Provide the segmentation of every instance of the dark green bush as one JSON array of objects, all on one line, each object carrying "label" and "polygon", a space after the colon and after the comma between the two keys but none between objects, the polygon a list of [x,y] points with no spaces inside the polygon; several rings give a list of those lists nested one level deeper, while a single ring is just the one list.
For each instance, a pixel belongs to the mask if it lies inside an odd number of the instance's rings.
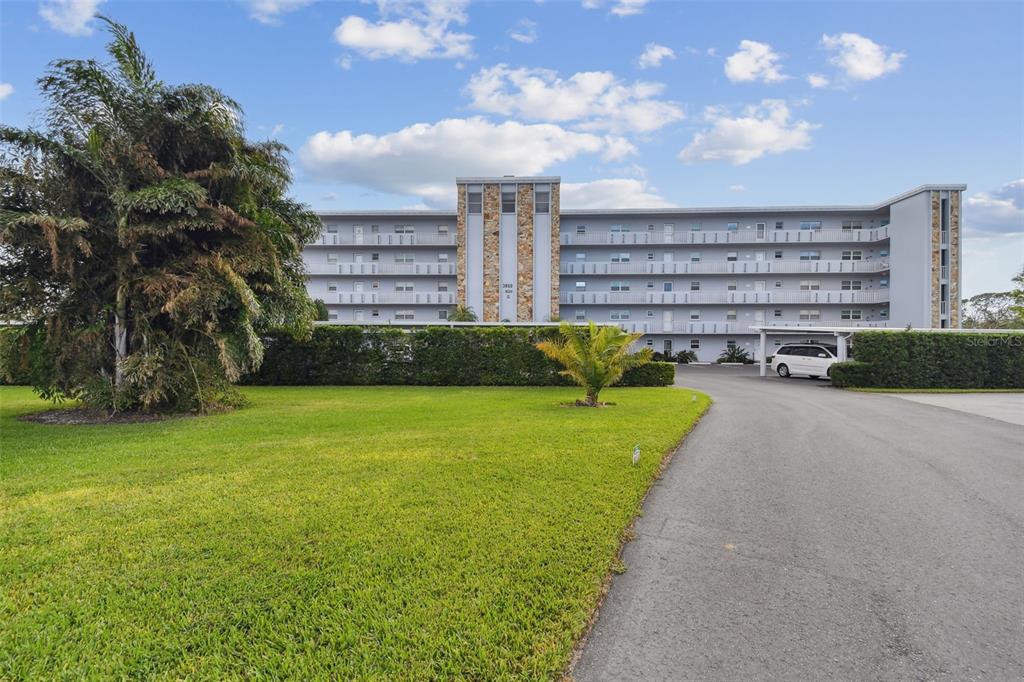
[{"label": "dark green bush", "polygon": [[[407,331],[386,327],[318,326],[309,341],[297,341],[288,334],[275,332],[266,339],[265,359],[259,371],[245,379],[245,383],[257,385],[486,385],[570,385],[569,380],[558,374],[560,367],[535,348],[536,342],[558,335],[556,328],[486,327],[424,327]],[[674,380],[674,366],[669,363],[652,363],[627,371],[620,384],[624,386],[650,386],[671,385]]]},{"label": "dark green bush", "polygon": [[832,370],[833,384],[854,387],[917,388],[1024,388],[1024,333],[965,334],[915,331],[895,332],[864,331],[853,336],[853,368],[843,366],[852,363],[837,363]]}]

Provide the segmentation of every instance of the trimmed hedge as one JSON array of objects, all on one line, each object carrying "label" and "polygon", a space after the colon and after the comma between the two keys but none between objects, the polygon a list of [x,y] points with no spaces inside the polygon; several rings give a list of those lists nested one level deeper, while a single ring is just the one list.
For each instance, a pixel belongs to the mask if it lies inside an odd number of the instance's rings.
[{"label": "trimmed hedge", "polygon": [[[512,386],[570,385],[571,381],[558,374],[560,367],[536,349],[535,342],[557,336],[557,328],[483,327],[424,327],[408,331],[387,327],[317,326],[308,341],[297,341],[286,333],[274,333],[265,338],[266,349],[264,361],[259,371],[245,378],[244,383],[255,385],[504,385]],[[674,380],[674,365],[670,363],[651,363],[626,372],[619,386],[670,386]]]},{"label": "trimmed hedge", "polygon": [[844,387],[904,388],[1024,388],[1024,333],[961,334],[918,331],[890,332],[866,331],[853,334],[853,362],[836,363],[832,366],[831,377],[834,385]]}]

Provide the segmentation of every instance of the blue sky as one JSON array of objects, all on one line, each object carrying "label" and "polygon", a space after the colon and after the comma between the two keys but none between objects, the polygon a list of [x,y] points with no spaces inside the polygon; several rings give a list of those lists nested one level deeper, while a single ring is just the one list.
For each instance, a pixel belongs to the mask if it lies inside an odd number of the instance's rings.
[{"label": "blue sky", "polygon": [[202,81],[217,86],[242,103],[251,137],[276,137],[292,147],[296,197],[318,208],[450,207],[454,174],[560,174],[565,206],[684,206],[875,202],[929,181],[968,183],[964,289],[967,294],[1006,289],[1024,258],[1024,3],[708,3],[605,0],[470,3],[458,0],[351,2],[260,0],[230,2],[118,2],[114,0],[47,0],[0,3],[0,118],[9,125],[30,125],[41,105],[33,83],[57,57],[101,57],[105,38],[88,17],[97,10],[130,25],[166,82]]}]

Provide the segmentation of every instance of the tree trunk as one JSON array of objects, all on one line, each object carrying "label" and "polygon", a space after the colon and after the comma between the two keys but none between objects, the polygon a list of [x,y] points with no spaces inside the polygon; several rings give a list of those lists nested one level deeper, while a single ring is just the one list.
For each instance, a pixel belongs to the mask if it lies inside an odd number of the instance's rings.
[{"label": "tree trunk", "polygon": [[592,389],[587,389],[586,400],[586,404],[589,406],[596,407],[598,404],[598,397],[599,393],[598,390]]},{"label": "tree trunk", "polygon": [[127,299],[124,286],[119,282],[116,293],[116,302],[114,322],[114,337],[115,357],[114,376],[115,390],[119,392],[122,387],[123,377],[123,370],[122,365],[127,353]]}]

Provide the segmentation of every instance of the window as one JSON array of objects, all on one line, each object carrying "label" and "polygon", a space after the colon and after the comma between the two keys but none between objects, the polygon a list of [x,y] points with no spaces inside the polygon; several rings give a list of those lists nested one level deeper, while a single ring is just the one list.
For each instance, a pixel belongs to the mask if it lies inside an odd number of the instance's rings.
[{"label": "window", "polygon": [[820,290],[820,280],[800,280],[800,291],[813,291]]},{"label": "window", "polygon": [[327,262],[330,263],[337,263],[338,261],[338,254],[336,253],[328,253],[327,256]]},{"label": "window", "polygon": [[817,260],[821,259],[821,250],[801,250],[799,259],[804,261]]},{"label": "window", "polygon": [[777,347],[781,346],[781,340],[779,339],[775,339],[773,342],[774,346]]},{"label": "window", "polygon": [[446,310],[439,310],[438,313],[438,319],[441,320],[447,320],[448,318],[448,311]]},{"label": "window", "polygon": [[379,229],[379,225],[377,224],[372,224],[370,230],[372,234],[378,234],[380,230]]},{"label": "window", "polygon": [[654,315],[654,311],[652,310],[647,310],[646,312],[646,316],[649,317],[653,317]]},{"label": "window", "polygon": [[412,253],[397,253],[394,257],[394,263],[414,263],[414,257]]},{"label": "window", "polygon": [[663,350],[664,354],[668,355],[672,355],[673,345],[671,339],[665,339],[663,342]]},{"label": "window", "polygon": [[399,225],[395,224],[393,229],[395,234],[414,234],[414,229],[412,225]]},{"label": "window", "polygon": [[737,318],[737,314],[736,310],[727,310],[726,313],[726,320],[736,320]]},{"label": "window", "polygon": [[546,214],[550,212],[550,185],[535,185],[535,213],[540,214]]},{"label": "window", "polygon": [[889,256],[889,250],[886,248],[880,249],[879,256],[884,258]]},{"label": "window", "polygon": [[673,283],[671,282],[664,282],[663,285],[663,291],[666,292],[672,292],[673,290]]},{"label": "window", "polygon": [[586,234],[586,226],[584,225],[577,225],[576,228],[576,234],[578,235],[582,235]]},{"label": "window", "polygon": [[775,229],[780,230],[778,229],[783,229],[784,225],[784,221],[776,221],[775,224]]},{"label": "window", "polygon": [[630,263],[630,253],[626,252],[621,253],[613,253],[611,256],[611,263]]},{"label": "window", "polygon": [[737,343],[735,339],[727,339],[726,343],[726,347],[730,349],[735,349],[737,345]]},{"label": "window", "polygon": [[883,227],[888,226],[890,223],[890,218],[881,218],[880,221],[880,226]]},{"label": "window", "polygon": [[862,290],[862,280],[841,280],[841,290],[847,291],[851,291]]},{"label": "window", "polygon": [[694,350],[698,350],[700,347],[700,338],[691,338],[689,343],[690,349]]},{"label": "window", "polygon": [[858,230],[863,228],[863,222],[859,220],[843,220],[842,223],[842,230]]},{"label": "window", "polygon": [[515,185],[501,185],[501,213],[515,213],[516,209],[516,189]]},{"label": "window", "polygon": [[586,283],[585,281],[576,281],[575,283],[575,287],[577,290],[581,290],[585,289]]},{"label": "window", "polygon": [[655,227],[654,224],[648,224],[647,226],[647,230],[649,231],[653,231]]},{"label": "window", "polygon": [[852,309],[850,310],[841,310],[841,314],[840,316],[842,320],[862,320],[862,311],[859,309]]},{"label": "window", "polygon": [[736,222],[728,222],[726,226],[728,231],[737,231],[738,229],[738,223]]},{"label": "window", "polygon": [[330,311],[328,315],[329,315],[329,320],[337,320],[338,318],[338,313],[335,311]]},{"label": "window", "polygon": [[371,253],[371,261],[376,262],[380,260],[380,254],[378,253]]},{"label": "window", "polygon": [[651,261],[655,260],[654,259],[654,255],[656,255],[652,252],[647,252],[646,255],[646,260]]},{"label": "window", "polygon": [[700,309],[691,309],[689,312],[689,319],[692,321],[700,321]]},{"label": "window", "polygon": [[586,321],[586,311],[578,308],[575,312],[574,317],[575,321]]},{"label": "window", "polygon": [[650,290],[654,290],[654,282],[652,281],[647,281],[646,284],[646,288]]},{"label": "window", "polygon": [[630,285],[628,281],[612,281],[610,288],[612,292],[628,292],[630,289]]},{"label": "window", "polygon": [[575,255],[575,260],[579,262],[582,262],[586,260],[586,253],[584,252],[576,252]]},{"label": "window", "polygon": [[738,258],[738,252],[732,251],[728,252],[727,253],[727,261],[736,261]]},{"label": "window", "polygon": [[371,282],[371,288],[374,290],[378,290],[380,286],[380,282],[378,281],[375,281]]},{"label": "window", "polygon": [[780,290],[783,286],[783,281],[777,279],[774,283],[774,287]]},{"label": "window", "polygon": [[449,236],[449,225],[438,225],[437,230],[438,234],[444,236]]},{"label": "window", "polygon": [[483,201],[482,196],[482,189],[478,186],[470,186],[467,191],[467,208],[469,214],[482,214],[482,205]]},{"label": "window", "polygon": [[695,223],[691,223],[690,227],[691,231],[701,231],[702,227],[700,222],[693,222]]},{"label": "window", "polygon": [[378,318],[380,314],[378,309],[372,309],[371,312],[371,317],[376,318]]},{"label": "window", "polygon": [[774,258],[777,259],[782,259],[783,257],[783,251],[779,250],[775,250],[777,251],[774,251]]},{"label": "window", "polygon": [[880,288],[885,289],[889,288],[889,278],[887,277],[883,277],[879,279],[879,284]]},{"label": "window", "polygon": [[783,313],[782,309],[774,309],[773,312],[773,317],[777,319],[781,319],[783,317]]},{"label": "window", "polygon": [[441,263],[447,263],[449,260],[449,254],[446,252],[442,252],[438,253],[438,262]]},{"label": "window", "polygon": [[803,321],[804,320],[820,320],[820,310],[814,309],[801,309],[799,315],[799,319]]},{"label": "window", "polygon": [[618,321],[629,320],[630,315],[628,310],[611,310],[609,314],[610,319],[614,321]]},{"label": "window", "polygon": [[406,282],[397,281],[395,284],[395,292],[410,292],[414,291],[412,282]]},{"label": "window", "polygon": [[610,227],[610,231],[613,233],[626,233],[630,232],[630,226],[627,224],[612,224]]},{"label": "window", "polygon": [[889,315],[889,312],[887,308],[883,308],[879,310],[879,317],[882,319],[888,319]]},{"label": "window", "polygon": [[395,313],[395,320],[414,320],[414,310],[397,310]]},{"label": "window", "polygon": [[701,285],[700,286],[700,281],[691,281],[690,284],[690,291],[700,291]]},{"label": "window", "polygon": [[654,345],[654,340],[650,338],[646,339],[646,346],[649,347],[653,347]]},{"label": "window", "polygon": [[437,284],[437,291],[440,293],[448,293],[448,282],[440,281]]},{"label": "window", "polygon": [[692,252],[690,255],[690,262],[694,263],[702,261],[701,260],[701,256],[702,258],[701,252]]},{"label": "window", "polygon": [[338,285],[336,281],[332,281],[328,282],[327,290],[330,292],[334,292],[338,291]]},{"label": "window", "polygon": [[842,251],[841,259],[845,261],[859,261],[863,259],[863,252],[859,250],[854,250],[850,251]]},{"label": "window", "polygon": [[727,282],[727,290],[729,291],[733,291],[737,290],[737,281],[735,280],[731,280]]},{"label": "window", "polygon": [[819,220],[810,220],[806,221],[800,221],[800,230],[820,230],[822,227],[822,222]]}]

